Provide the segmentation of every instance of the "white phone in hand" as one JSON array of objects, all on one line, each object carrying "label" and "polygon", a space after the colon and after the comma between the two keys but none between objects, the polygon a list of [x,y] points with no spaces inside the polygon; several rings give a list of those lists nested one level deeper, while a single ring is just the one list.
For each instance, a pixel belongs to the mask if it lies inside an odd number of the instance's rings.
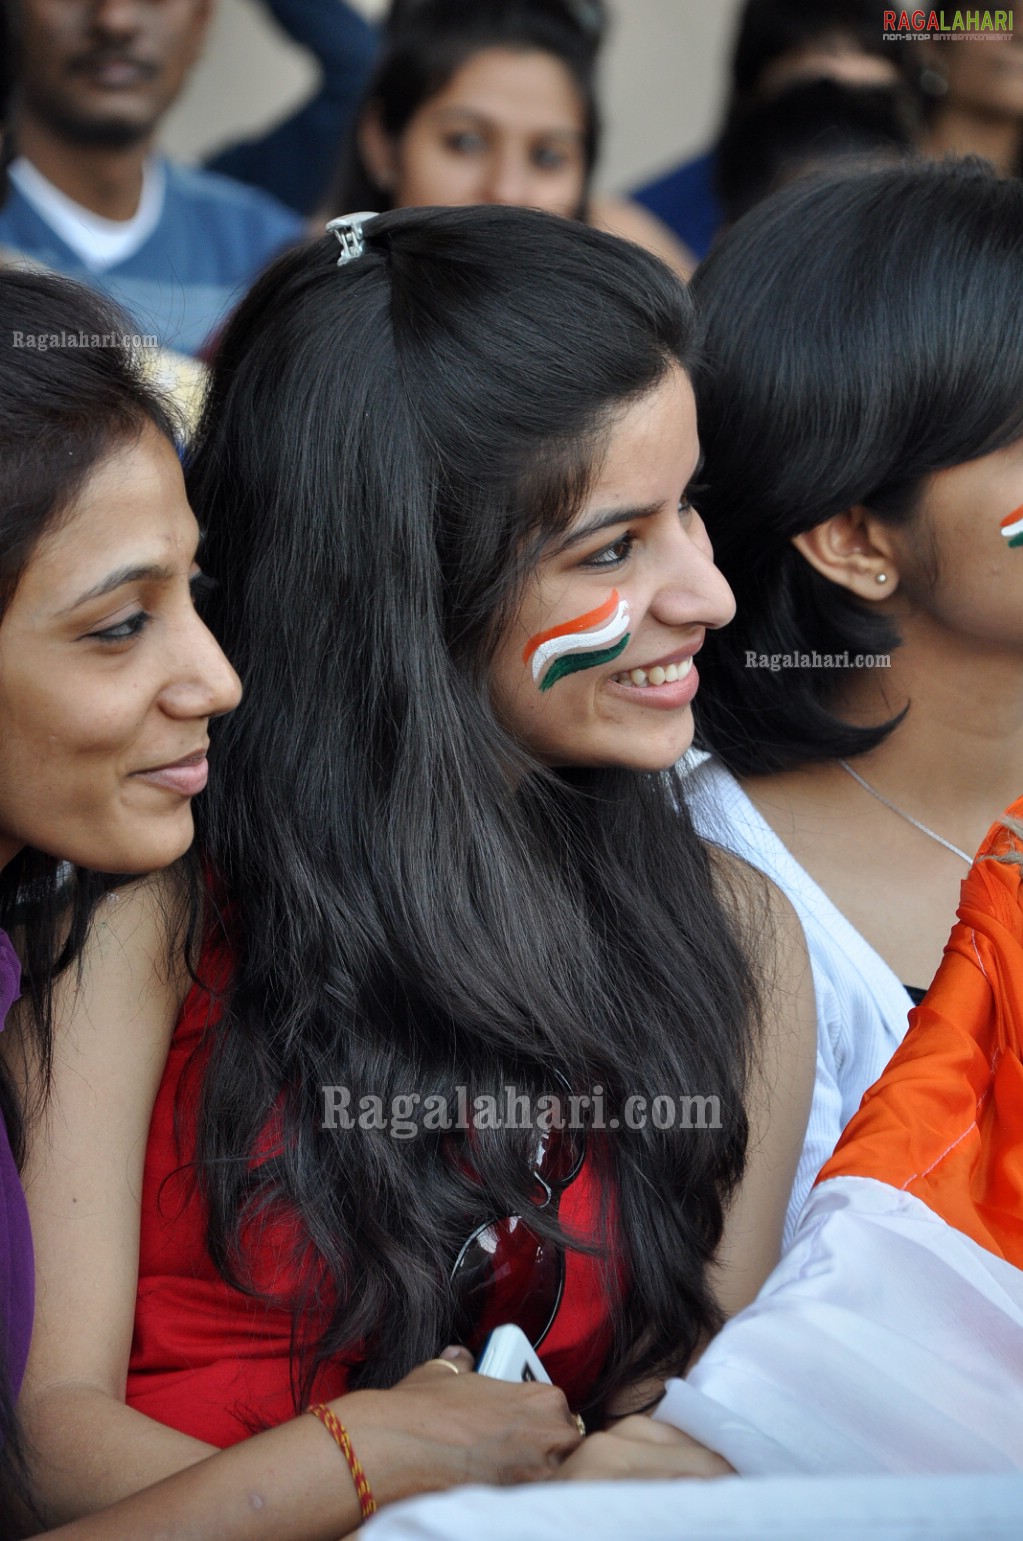
[{"label": "white phone in hand", "polygon": [[551,1384],[549,1377],[525,1334],[515,1325],[507,1324],[494,1329],[488,1339],[476,1366],[476,1373],[510,1382],[527,1382],[534,1381]]}]

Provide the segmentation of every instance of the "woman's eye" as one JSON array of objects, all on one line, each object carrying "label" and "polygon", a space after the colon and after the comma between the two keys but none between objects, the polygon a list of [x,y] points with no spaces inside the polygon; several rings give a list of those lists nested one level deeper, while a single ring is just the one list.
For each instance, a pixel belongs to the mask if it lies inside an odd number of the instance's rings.
[{"label": "woman's eye", "polygon": [[118,643],[128,641],[142,632],[151,619],[150,613],[140,610],[114,625],[85,634],[90,638],[106,643]]},{"label": "woman's eye", "polygon": [[542,146],[534,149],[532,157],[534,165],[539,169],[547,171],[560,171],[567,164],[567,154],[559,148]]},{"label": "woman's eye", "polygon": [[631,553],[635,544],[636,538],[632,533],[628,532],[612,544],[605,547],[589,556],[582,565],[591,568],[604,568],[617,566],[626,560]]},{"label": "woman's eye", "polygon": [[446,148],[457,154],[475,154],[484,148],[484,142],[482,136],[473,132],[466,131],[448,135],[444,141]]}]

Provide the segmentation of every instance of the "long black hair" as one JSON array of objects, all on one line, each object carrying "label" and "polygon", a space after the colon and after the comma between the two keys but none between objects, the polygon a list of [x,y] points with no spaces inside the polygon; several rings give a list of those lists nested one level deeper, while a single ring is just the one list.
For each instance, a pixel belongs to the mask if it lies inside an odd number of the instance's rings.
[{"label": "long black hair", "polygon": [[709,636],[700,660],[703,683],[697,710],[701,740],[738,774],[755,774],[867,752],[896,725],[853,726],[832,710],[843,673],[823,666],[778,672],[746,667],[747,654],[889,654],[900,639],[887,617],[819,574],[792,545],[792,537],[859,503],[892,525],[912,521],[929,476],[1002,448],[1023,436],[1023,184],[996,178],[981,162],[920,163],[829,178],[770,197],[732,228],[697,274],[693,285],[707,330],[708,367],[696,383],[706,485],[697,501],[714,543],[715,556],[736,594],[738,614],[726,637]]},{"label": "long black hair", "polygon": [[[243,1229],[255,1215],[281,1206],[298,1217],[333,1305],[303,1370],[334,1355],[356,1360],[352,1385],[388,1385],[450,1338],[456,1313],[447,1273],[473,1225],[501,1214],[535,1214],[539,1231],[561,1234],[534,1206],[525,1135],[474,1134],[470,1177],[440,1136],[324,1132],[321,1087],[343,1084],[360,1095],[487,1093],[605,1086],[608,1115],[619,1117],[627,1095],[674,1089],[721,1096],[722,1128],[681,1135],[645,1129],[590,1140],[595,1163],[613,1180],[630,1281],[597,1399],[629,1377],[683,1364],[719,1316],[706,1278],[728,1195],[743,1170],[747,1125],[743,1096],[757,1015],[755,974],[671,774],[547,770],[497,721],[487,685],[491,655],[539,553],[579,508],[614,413],[693,359],[694,318],[686,289],[651,255],[555,215],[494,208],[395,211],[368,224],[366,253],[338,270],[332,240],[290,253],[271,267],[240,307],[223,337],[189,480],[193,504],[206,529],[205,566],[218,585],[209,619],[247,682],[242,708],[214,728],[220,777],[197,815],[197,844],[227,890],[237,971],[203,1082],[197,1151],[213,1256],[227,1278],[247,1286]],[[252,1159],[272,1120],[274,1161]]]},{"label": "long black hair", "polygon": [[598,157],[600,124],[597,100],[596,63],[605,23],[602,0],[447,0],[416,0],[397,8],[384,34],[382,50],[362,104],[333,197],[336,213],[346,209],[390,209],[391,194],[372,177],[358,146],[358,124],[368,110],[376,113],[386,137],[396,142],[418,110],[442,90],[462,66],[481,51],[496,48],[539,51],[555,57],[571,75],[583,108],[586,181],[579,216],[584,214],[589,181]]},{"label": "long black hair", "polygon": [[[0,268],[0,625],[39,540],[65,517],[88,474],[119,444],[133,441],[148,423],[172,438],[176,427],[162,399],[146,382],[138,356],[122,342],[130,324],[95,294],[61,277]],[[52,988],[55,977],[78,957],[95,903],[112,880],[95,874],[68,871],[54,856],[25,848],[0,871],[0,927],[15,931],[22,965],[22,991],[29,1007],[24,1019],[38,1071],[34,1091],[42,1100],[48,1083],[52,1041]],[[0,1360],[0,1535],[15,1535],[14,1494],[27,1503],[23,1459],[15,1425],[8,1367]],[[16,1162],[24,1157],[24,1107],[5,1065],[0,1060],[0,1111]]]}]

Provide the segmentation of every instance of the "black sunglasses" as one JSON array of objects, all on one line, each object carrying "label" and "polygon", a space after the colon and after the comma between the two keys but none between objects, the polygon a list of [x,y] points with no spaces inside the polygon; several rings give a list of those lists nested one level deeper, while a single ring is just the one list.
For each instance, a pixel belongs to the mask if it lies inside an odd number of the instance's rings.
[{"label": "black sunglasses", "polygon": [[[488,1221],[475,1228],[460,1250],[449,1277],[456,1297],[455,1337],[476,1353],[494,1328],[509,1322],[520,1327],[535,1348],[541,1344],[556,1318],[564,1290],[566,1262],[563,1246],[549,1237],[539,1235],[521,1214]],[[585,1130],[537,1129],[529,1166],[537,1188],[536,1209],[556,1212],[562,1192],[577,1178],[585,1158]]]}]

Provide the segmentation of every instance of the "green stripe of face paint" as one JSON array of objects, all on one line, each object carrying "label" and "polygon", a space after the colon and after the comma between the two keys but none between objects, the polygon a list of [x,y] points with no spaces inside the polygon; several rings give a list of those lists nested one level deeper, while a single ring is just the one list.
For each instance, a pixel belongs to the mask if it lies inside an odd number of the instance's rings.
[{"label": "green stripe of face paint", "polygon": [[540,685],[541,692],[546,692],[560,679],[579,671],[600,666],[615,660],[622,654],[630,639],[630,634],[626,633],[619,641],[607,649],[563,655],[554,661],[545,675]]},{"label": "green stripe of face paint", "polygon": [[1015,548],[1023,546],[1023,532],[1020,533],[1008,539],[1008,546]]}]

